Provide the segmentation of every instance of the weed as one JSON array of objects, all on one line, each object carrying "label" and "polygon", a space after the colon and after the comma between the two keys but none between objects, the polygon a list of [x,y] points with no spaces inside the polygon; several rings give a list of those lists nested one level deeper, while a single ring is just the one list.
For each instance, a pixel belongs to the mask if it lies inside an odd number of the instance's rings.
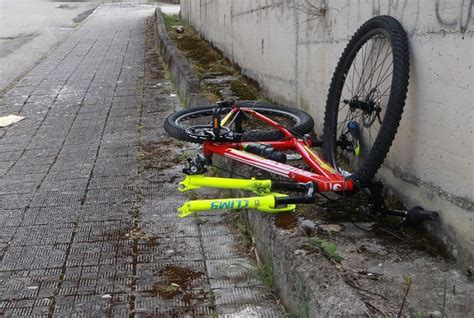
[{"label": "weed", "polygon": [[184,151],[180,153],[177,157],[177,158],[179,161],[180,162],[186,162],[188,158],[190,158],[191,155],[186,151]]},{"label": "weed", "polygon": [[176,85],[176,79],[174,75],[168,70],[170,69],[168,69],[165,74],[165,79],[171,82],[175,85]]},{"label": "weed", "polygon": [[169,32],[173,26],[182,25],[183,22],[180,20],[178,15],[173,15],[163,14],[164,23],[166,27],[166,28]]},{"label": "weed", "polygon": [[143,152],[142,153],[141,151],[136,154],[136,159],[137,161],[141,161],[143,160],[145,156]]},{"label": "weed", "polygon": [[443,295],[441,311],[441,317],[443,318],[448,317],[447,312],[447,278],[445,274],[444,280],[443,291]]},{"label": "weed", "polygon": [[422,318],[423,316],[423,314],[422,313],[418,311],[410,310],[410,317],[415,318]]},{"label": "weed", "polygon": [[265,264],[257,268],[257,276],[259,279],[267,288],[272,289],[274,288],[274,284],[273,267],[271,264]]},{"label": "weed", "polygon": [[202,225],[206,223],[206,221],[198,216],[197,214],[195,218],[195,223],[198,225]]},{"label": "weed", "polygon": [[413,282],[411,276],[404,276],[403,279],[404,277],[405,290],[403,300],[398,314],[397,317],[401,317],[404,307],[404,306],[407,301],[408,296],[410,288]]},{"label": "weed", "polygon": [[297,279],[297,288],[296,293],[297,291],[298,296],[302,301],[299,306],[299,310],[295,316],[295,317],[302,318],[308,318],[310,317],[309,312],[309,303],[308,294],[305,285],[304,280],[302,276],[298,274]]},{"label": "weed", "polygon": [[184,106],[188,106],[188,100],[185,98],[187,97],[185,97],[180,94],[178,94],[178,96],[180,103]]},{"label": "weed", "polygon": [[252,241],[247,228],[246,224],[244,223],[243,216],[243,211],[239,211],[234,214],[231,215],[232,223],[237,231],[237,235],[244,250],[249,251],[251,246],[252,246]]},{"label": "weed", "polygon": [[173,138],[172,141],[175,145],[176,146],[182,148],[187,144],[183,141],[178,139]]},{"label": "weed", "polygon": [[135,198],[139,199],[143,198],[144,194],[142,190],[141,189],[137,187],[137,188],[134,189],[134,194]]},{"label": "weed", "polygon": [[338,254],[337,255],[336,249],[337,251],[337,246],[336,244],[318,237],[315,236],[310,238],[310,242],[314,245],[319,247],[322,251],[324,256],[329,259],[337,262],[341,262],[344,258]]},{"label": "weed", "polygon": [[141,203],[135,202],[131,205],[131,208],[132,210],[136,210],[140,209],[141,205],[139,204]]}]

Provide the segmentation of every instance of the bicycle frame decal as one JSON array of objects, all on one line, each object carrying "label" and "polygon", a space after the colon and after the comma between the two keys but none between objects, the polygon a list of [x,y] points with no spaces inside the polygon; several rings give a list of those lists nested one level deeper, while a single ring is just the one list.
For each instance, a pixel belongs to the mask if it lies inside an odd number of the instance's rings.
[{"label": "bicycle frame decal", "polygon": [[305,146],[306,151],[316,160],[317,160],[320,166],[325,169],[329,172],[333,174],[337,171],[331,166],[327,163],[322,160],[307,146]]},{"label": "bicycle frame decal", "polygon": [[[249,200],[247,199],[235,199],[231,200],[225,200],[227,201],[221,200],[217,201],[210,204],[211,209],[234,209],[232,208],[239,209],[248,208],[249,206]],[[259,200],[255,200],[255,205],[258,209],[259,204]]]},{"label": "bicycle frame decal", "polygon": [[195,213],[200,212],[212,211],[226,209],[256,209],[263,212],[270,213],[276,213],[293,211],[297,207],[293,204],[289,204],[283,207],[279,208],[276,207],[276,197],[287,197],[284,195],[275,193],[263,196],[244,198],[237,198],[201,200],[194,200],[186,202],[178,209],[179,217],[183,218]]}]

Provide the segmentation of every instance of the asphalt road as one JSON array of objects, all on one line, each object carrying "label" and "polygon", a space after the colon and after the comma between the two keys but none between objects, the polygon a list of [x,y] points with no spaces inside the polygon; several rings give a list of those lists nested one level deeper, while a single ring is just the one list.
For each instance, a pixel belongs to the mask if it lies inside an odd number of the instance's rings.
[{"label": "asphalt road", "polygon": [[[70,34],[103,0],[76,1],[72,0],[67,1],[47,0],[0,0],[0,95],[20,77],[29,70]],[[179,5],[159,4],[165,13],[174,14],[179,13]],[[140,0],[139,3],[144,4],[149,0]]]},{"label": "asphalt road", "polygon": [[74,1],[62,2],[46,0],[0,0],[0,94],[17,78],[30,69],[48,52],[71,33],[74,29],[101,1]]}]

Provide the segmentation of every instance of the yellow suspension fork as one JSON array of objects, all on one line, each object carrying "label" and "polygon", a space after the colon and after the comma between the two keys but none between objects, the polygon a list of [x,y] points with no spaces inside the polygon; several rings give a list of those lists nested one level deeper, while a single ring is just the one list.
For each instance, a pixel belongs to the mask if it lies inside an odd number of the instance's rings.
[{"label": "yellow suspension fork", "polygon": [[[227,189],[239,189],[252,191],[260,196],[256,197],[238,198],[195,200],[185,202],[183,206],[178,209],[179,217],[185,217],[197,212],[202,212],[219,210],[256,209],[263,212],[274,213],[294,211],[296,207],[294,203],[309,203],[314,202],[314,184],[310,182],[305,184],[301,183],[297,184],[284,182],[274,183],[270,180],[241,179],[209,177],[202,175],[187,175],[185,179],[179,183],[179,191],[183,192],[204,187]],[[272,192],[274,187],[291,191],[305,192],[304,196],[288,197],[288,195]]]},{"label": "yellow suspension fork", "polygon": [[255,209],[263,212],[272,213],[288,212],[292,211],[296,208],[295,204],[289,204],[280,208],[276,208],[276,203],[277,197],[287,197],[286,195],[274,193],[258,197],[236,198],[218,199],[198,200],[194,200],[186,202],[178,210],[178,216],[182,218],[186,217],[194,213],[221,210]]},{"label": "yellow suspension fork", "polygon": [[178,190],[182,192],[197,189],[204,187],[227,189],[236,189],[247,190],[252,191],[258,194],[267,194],[271,193],[272,189],[272,180],[241,179],[209,177],[202,175],[186,175],[185,179],[179,183]]}]

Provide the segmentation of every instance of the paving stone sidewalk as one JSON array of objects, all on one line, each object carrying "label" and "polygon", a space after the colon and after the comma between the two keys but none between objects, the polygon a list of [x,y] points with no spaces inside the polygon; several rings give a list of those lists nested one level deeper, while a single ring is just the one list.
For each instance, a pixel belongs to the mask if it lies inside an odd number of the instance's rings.
[{"label": "paving stone sidewalk", "polygon": [[175,210],[185,199],[176,192],[176,184],[181,176],[181,162],[186,154],[188,145],[170,140],[161,128],[164,117],[181,106],[151,46],[150,41],[152,6],[139,6],[138,0],[124,3],[103,5],[74,33],[0,99],[0,115],[19,114],[27,118],[8,128],[0,128],[0,316],[88,317],[201,316],[275,317],[283,315],[270,293],[257,279],[253,262],[241,254],[224,215],[207,215],[181,220],[176,217]]}]

